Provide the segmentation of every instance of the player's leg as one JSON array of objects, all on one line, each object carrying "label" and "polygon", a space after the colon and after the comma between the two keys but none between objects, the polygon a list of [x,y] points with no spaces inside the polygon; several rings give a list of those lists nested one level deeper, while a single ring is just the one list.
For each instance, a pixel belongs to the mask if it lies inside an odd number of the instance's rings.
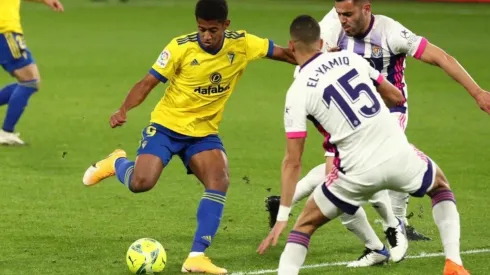
[{"label": "player's leg", "polygon": [[[407,218],[407,210],[409,202],[410,195],[408,193],[389,190],[388,192],[391,202],[391,207],[393,212],[396,217],[404,222],[405,227],[406,231],[406,235],[409,241],[428,241],[432,239],[419,232],[410,224]],[[405,113],[399,112],[392,113],[401,128],[405,131],[407,127],[408,123],[408,109]]]},{"label": "player's leg", "polygon": [[9,84],[0,90],[0,106],[8,104],[7,112],[0,133],[0,144],[15,145],[23,145],[24,143],[14,131],[16,126],[26,107],[30,97],[39,90],[40,76],[38,68],[33,59],[31,54],[25,45],[22,34],[7,33],[0,36],[0,59],[3,60],[2,67],[17,79],[17,83]]},{"label": "player's leg", "polygon": [[[324,182],[326,177],[327,172],[325,162],[317,166],[308,172],[297,184],[293,198],[293,206],[303,199],[311,194],[316,187]],[[266,209],[269,213],[269,226],[272,228],[275,224],[280,204],[280,196],[269,196],[266,200]]]},{"label": "player's leg", "polygon": [[406,235],[406,231],[405,226],[402,220],[397,218],[394,214],[391,207],[390,203],[390,199],[389,195],[388,190],[382,190],[373,195],[369,201],[373,207],[383,220],[383,230],[388,241],[391,256],[391,260],[395,262],[399,262],[403,260],[406,255],[408,248],[408,239]]},{"label": "player's leg", "polygon": [[432,208],[433,218],[440,232],[446,258],[446,262],[444,275],[465,275],[469,273],[464,269],[460,254],[460,221],[455,199],[454,195],[449,186],[447,179],[441,169],[429,158],[424,154],[415,148],[407,150],[406,154],[395,163],[398,168],[402,163],[406,168],[395,173],[392,182],[395,184],[393,189],[397,191],[406,192],[415,197],[423,197],[426,193],[432,200]]},{"label": "player's leg", "polygon": [[432,199],[432,210],[433,218],[439,230],[444,249],[446,260],[444,275],[470,275],[464,268],[460,253],[460,220],[459,213],[457,209],[455,197],[442,170],[437,166],[435,170],[436,172],[435,179],[432,189],[426,193]]},{"label": "player's leg", "polygon": [[118,149],[102,160],[89,167],[86,171],[83,178],[83,183],[88,186],[94,185],[109,177],[116,175],[118,180],[131,191],[135,193],[145,192],[153,188],[156,184],[164,168],[170,160],[173,154],[183,148],[182,144],[174,140],[162,130],[157,130],[156,125],[150,125],[143,130],[139,148],[138,147],[136,162],[131,161],[126,158],[126,152],[122,150]]},{"label": "player's leg", "polygon": [[200,181],[204,185],[205,190],[198,207],[197,214],[197,226],[190,254],[182,266],[182,272],[205,272],[211,274],[226,274],[227,270],[214,265],[208,258],[204,256],[204,252],[211,244],[219,227],[226,200],[226,195],[229,184],[228,163],[221,140],[215,135],[211,135],[206,137],[196,139],[181,155],[182,160],[189,170],[188,173],[193,173]]},{"label": "player's leg", "polygon": [[391,256],[381,240],[379,239],[371,225],[370,225],[365,212],[361,206],[353,216],[345,213],[340,216],[342,223],[346,228],[357,236],[361,240],[365,247],[363,254],[356,260],[349,263],[347,267],[367,267],[386,263]]},{"label": "player's leg", "polygon": [[318,185],[310,197],[303,211],[289,236],[286,246],[281,256],[279,266],[278,274],[283,275],[297,275],[306,257],[310,239],[313,233],[322,225],[344,213],[352,215],[358,211],[359,206],[366,200],[359,185],[352,184],[348,177],[347,177],[334,168],[329,175],[325,184]]},{"label": "player's leg", "polygon": [[290,233],[285,246],[284,250],[281,255],[279,264],[278,273],[280,275],[294,275],[298,274],[301,267],[305,261],[308,250],[311,237],[317,229],[340,214],[341,212],[336,206],[325,198],[323,203],[323,208],[328,215],[329,219],[324,215],[315,201],[313,194],[308,200],[293,229]]}]

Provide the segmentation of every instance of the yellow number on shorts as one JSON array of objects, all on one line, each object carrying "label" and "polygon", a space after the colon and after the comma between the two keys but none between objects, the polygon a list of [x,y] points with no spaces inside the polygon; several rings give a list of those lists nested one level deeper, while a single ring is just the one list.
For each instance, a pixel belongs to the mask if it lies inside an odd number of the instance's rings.
[{"label": "yellow number on shorts", "polygon": [[156,128],[153,126],[148,126],[146,129],[146,133],[147,137],[151,137],[155,135],[156,133]]},{"label": "yellow number on shorts", "polygon": [[25,50],[27,47],[27,45],[26,45],[24,37],[22,35],[18,35],[14,37],[16,38],[15,39],[17,43],[20,50]]}]

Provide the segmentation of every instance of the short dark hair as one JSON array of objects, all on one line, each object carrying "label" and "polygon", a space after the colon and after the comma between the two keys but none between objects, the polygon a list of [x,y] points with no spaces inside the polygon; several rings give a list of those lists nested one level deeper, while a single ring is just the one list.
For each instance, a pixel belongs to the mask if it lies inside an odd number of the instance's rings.
[{"label": "short dark hair", "polygon": [[290,34],[294,41],[295,40],[300,41],[306,44],[312,44],[320,39],[320,31],[321,33],[320,27],[316,19],[309,15],[300,15],[294,19],[290,26]]},{"label": "short dark hair", "polygon": [[195,14],[196,18],[199,18],[205,20],[216,20],[222,22],[228,19],[228,6],[226,0],[199,0],[196,5],[195,10]]}]

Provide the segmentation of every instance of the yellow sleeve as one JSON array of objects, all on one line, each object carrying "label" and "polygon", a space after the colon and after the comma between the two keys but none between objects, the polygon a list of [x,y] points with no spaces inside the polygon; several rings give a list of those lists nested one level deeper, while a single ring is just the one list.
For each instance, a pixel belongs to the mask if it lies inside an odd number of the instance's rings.
[{"label": "yellow sleeve", "polygon": [[246,41],[246,45],[247,59],[250,61],[261,58],[265,56],[270,57],[272,57],[274,46],[274,42],[268,39],[261,38],[251,34],[246,33],[245,36]]},{"label": "yellow sleeve", "polygon": [[169,79],[172,78],[179,67],[182,54],[182,51],[175,39],[174,39],[165,47],[152,67],[149,72],[151,74],[164,83]]}]

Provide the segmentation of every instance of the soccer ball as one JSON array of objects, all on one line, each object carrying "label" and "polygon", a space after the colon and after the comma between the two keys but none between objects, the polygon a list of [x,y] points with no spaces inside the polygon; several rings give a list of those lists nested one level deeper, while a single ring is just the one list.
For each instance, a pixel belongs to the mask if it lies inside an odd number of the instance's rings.
[{"label": "soccer ball", "polygon": [[134,274],[151,274],[161,272],[164,270],[166,264],[167,258],[166,252],[163,246],[157,241],[153,239],[149,238],[142,238],[132,243],[128,250],[126,254],[126,259],[127,265],[130,271]]}]

